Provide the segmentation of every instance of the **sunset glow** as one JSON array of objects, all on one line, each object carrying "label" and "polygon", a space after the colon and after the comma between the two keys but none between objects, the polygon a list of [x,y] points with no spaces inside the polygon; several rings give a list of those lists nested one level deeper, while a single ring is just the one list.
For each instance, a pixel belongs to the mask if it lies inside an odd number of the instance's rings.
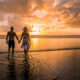
[{"label": "sunset glow", "polygon": [[80,55],[80,0],[0,0],[0,55],[0,80],[80,80],[80,61],[79,63]]},{"label": "sunset glow", "polygon": [[39,11],[35,11],[33,15],[35,15],[40,18],[41,18],[47,15],[47,12],[45,11],[41,11],[37,10]]},{"label": "sunset glow", "polygon": [[[0,33],[2,33],[8,31],[10,28],[10,26],[14,26],[15,30],[16,31],[20,32],[22,29],[22,27],[27,26],[31,32],[34,32],[35,34],[49,32],[53,32],[53,35],[55,30],[56,34],[60,33],[64,34],[64,31],[66,34],[70,34],[68,33],[69,31],[72,35],[73,34],[77,32],[75,31],[79,29],[79,33],[78,31],[77,34],[80,34],[80,8],[79,4],[80,6],[80,1],[78,0],[21,0],[23,1],[19,0],[11,2],[11,0],[6,0],[8,1],[2,0],[0,2],[1,3],[0,6]],[[75,30],[72,29],[76,28],[75,29]],[[34,27],[31,26],[33,25]],[[72,31],[72,33],[70,32]],[[14,5],[16,6],[13,6]]]},{"label": "sunset glow", "polygon": [[34,32],[39,32],[39,29],[37,27],[33,27],[32,30]]},{"label": "sunset glow", "polygon": [[39,35],[41,33],[39,32],[30,32],[30,35]]}]

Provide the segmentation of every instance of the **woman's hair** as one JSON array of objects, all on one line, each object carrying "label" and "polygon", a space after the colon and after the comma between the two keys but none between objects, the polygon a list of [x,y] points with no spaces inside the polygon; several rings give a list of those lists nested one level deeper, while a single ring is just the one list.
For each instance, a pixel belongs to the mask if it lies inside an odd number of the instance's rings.
[{"label": "woman's hair", "polygon": [[26,27],[24,27],[23,30],[24,32],[28,32],[28,28]]}]

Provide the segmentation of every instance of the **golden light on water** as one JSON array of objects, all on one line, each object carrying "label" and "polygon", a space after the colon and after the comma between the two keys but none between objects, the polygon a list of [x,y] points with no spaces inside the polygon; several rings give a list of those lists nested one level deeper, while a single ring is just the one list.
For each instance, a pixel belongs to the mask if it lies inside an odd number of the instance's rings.
[{"label": "golden light on water", "polygon": [[37,49],[38,43],[39,43],[39,39],[37,38],[32,38],[31,41],[31,46],[35,48],[33,49]]},{"label": "golden light on water", "polygon": [[37,44],[38,40],[38,38],[33,38],[32,41],[34,44]]},{"label": "golden light on water", "polygon": [[[38,27],[34,26],[33,26],[31,30],[32,30],[31,34],[34,35],[39,35],[40,34],[39,29]],[[34,48],[36,44],[37,46],[38,38],[34,38],[33,37],[32,42],[34,46]]]}]

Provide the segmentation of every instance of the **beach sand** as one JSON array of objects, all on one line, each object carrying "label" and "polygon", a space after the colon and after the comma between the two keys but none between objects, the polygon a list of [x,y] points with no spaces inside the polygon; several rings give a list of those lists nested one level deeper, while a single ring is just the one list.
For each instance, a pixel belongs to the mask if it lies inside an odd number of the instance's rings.
[{"label": "beach sand", "polygon": [[1,54],[0,55],[0,80],[80,80],[80,53],[79,55],[80,51],[80,50],[73,50],[75,51],[69,50],[70,51],[64,50],[66,51],[56,51],[46,52],[48,51],[42,52],[29,52],[26,58],[25,59],[24,53],[20,52],[22,53],[15,53],[15,54],[14,58],[10,57],[10,58],[7,57],[7,53]]}]

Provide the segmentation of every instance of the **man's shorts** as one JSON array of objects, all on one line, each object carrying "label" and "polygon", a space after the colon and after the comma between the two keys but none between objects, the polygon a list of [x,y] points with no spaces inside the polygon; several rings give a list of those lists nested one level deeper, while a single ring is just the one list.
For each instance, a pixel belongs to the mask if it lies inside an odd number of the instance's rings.
[{"label": "man's shorts", "polygon": [[12,48],[10,47],[15,48],[15,41],[13,40],[9,40],[8,47],[10,48]]}]

